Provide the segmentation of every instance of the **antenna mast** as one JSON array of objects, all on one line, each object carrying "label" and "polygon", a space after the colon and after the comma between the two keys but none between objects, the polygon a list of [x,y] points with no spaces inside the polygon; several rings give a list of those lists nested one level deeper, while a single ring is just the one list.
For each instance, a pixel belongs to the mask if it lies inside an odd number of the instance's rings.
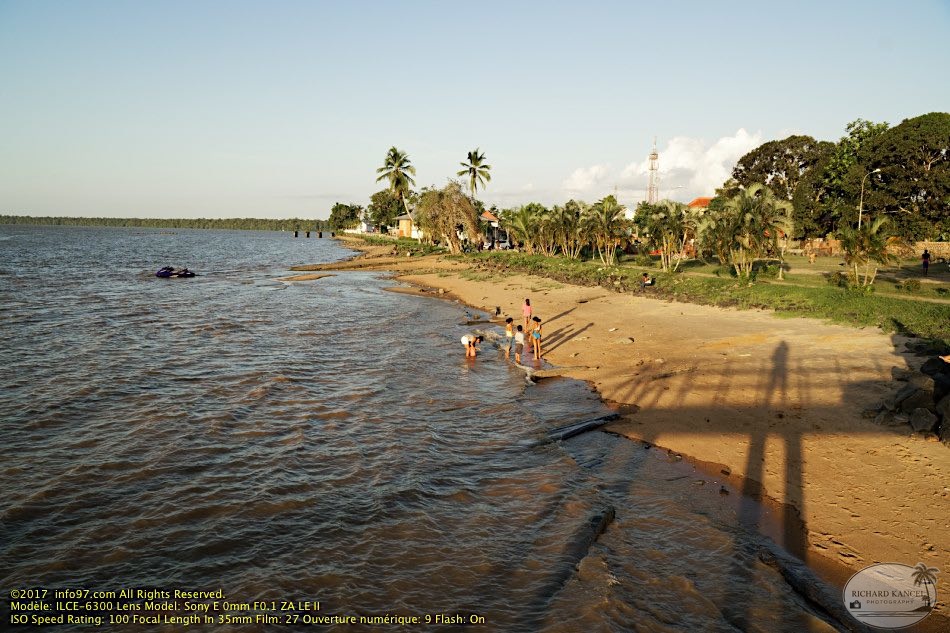
[{"label": "antenna mast", "polygon": [[657,203],[659,198],[658,187],[658,153],[656,147],[656,137],[654,137],[653,147],[649,157],[649,176],[646,203],[653,204]]}]

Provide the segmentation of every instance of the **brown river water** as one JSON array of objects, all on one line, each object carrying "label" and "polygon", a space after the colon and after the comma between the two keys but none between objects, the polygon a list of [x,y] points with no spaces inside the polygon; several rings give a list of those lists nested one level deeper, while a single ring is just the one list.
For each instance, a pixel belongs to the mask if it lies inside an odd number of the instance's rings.
[{"label": "brown river water", "polygon": [[[384,291],[393,282],[374,274],[353,272],[293,285],[277,281],[289,265],[331,261],[351,254],[332,240],[296,239],[285,233],[0,226],[0,491],[0,589],[4,627],[9,625],[10,591],[23,588],[119,590],[123,587],[221,591],[230,602],[319,601],[321,615],[420,617],[423,625],[319,626],[322,630],[452,630],[435,615],[459,616],[484,631],[817,631],[834,629],[755,554],[764,537],[741,527],[734,506],[701,482],[709,478],[673,456],[597,430],[560,442],[546,441],[551,429],[610,411],[585,384],[559,379],[530,384],[490,346],[473,362],[465,360],[459,341],[472,310],[457,304]],[[188,630],[311,630],[315,625],[234,622],[191,626]],[[187,266],[201,274],[193,279],[157,279],[153,272],[164,265]],[[173,625],[136,625],[117,622],[103,630],[183,630]],[[96,626],[63,624],[53,630],[88,630]],[[598,522],[615,515],[598,538]]]}]

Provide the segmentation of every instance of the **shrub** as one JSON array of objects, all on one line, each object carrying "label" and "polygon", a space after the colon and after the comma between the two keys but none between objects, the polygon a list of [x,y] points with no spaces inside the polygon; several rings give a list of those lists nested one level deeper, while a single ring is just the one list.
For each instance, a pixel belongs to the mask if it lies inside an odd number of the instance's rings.
[{"label": "shrub", "polygon": [[851,282],[848,274],[843,271],[838,271],[836,272],[826,274],[826,279],[829,285],[842,288],[848,288]]},{"label": "shrub", "polygon": [[921,288],[921,284],[920,280],[916,279],[909,279],[903,282],[903,290],[912,293],[919,292]]},{"label": "shrub", "polygon": [[646,253],[642,253],[635,256],[633,261],[637,266],[644,267],[654,267],[654,261],[653,257]]}]

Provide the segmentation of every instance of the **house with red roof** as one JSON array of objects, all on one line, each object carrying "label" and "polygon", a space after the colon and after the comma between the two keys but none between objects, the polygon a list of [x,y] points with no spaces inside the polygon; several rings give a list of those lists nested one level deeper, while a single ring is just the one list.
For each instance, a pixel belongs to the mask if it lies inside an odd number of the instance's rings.
[{"label": "house with red roof", "polygon": [[710,203],[713,198],[711,197],[698,197],[686,205],[690,208],[698,208],[703,209],[708,208]]}]

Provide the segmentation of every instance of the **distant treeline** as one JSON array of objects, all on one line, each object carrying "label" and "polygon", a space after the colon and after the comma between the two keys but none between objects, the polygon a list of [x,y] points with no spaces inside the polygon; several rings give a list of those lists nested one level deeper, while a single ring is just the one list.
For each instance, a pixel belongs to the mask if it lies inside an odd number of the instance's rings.
[{"label": "distant treeline", "polygon": [[306,219],[270,219],[248,218],[210,219],[199,218],[195,219],[125,218],[55,217],[0,215],[0,224],[33,225],[78,226],[130,227],[185,229],[212,229],[278,231],[331,231],[329,224],[326,220]]}]

